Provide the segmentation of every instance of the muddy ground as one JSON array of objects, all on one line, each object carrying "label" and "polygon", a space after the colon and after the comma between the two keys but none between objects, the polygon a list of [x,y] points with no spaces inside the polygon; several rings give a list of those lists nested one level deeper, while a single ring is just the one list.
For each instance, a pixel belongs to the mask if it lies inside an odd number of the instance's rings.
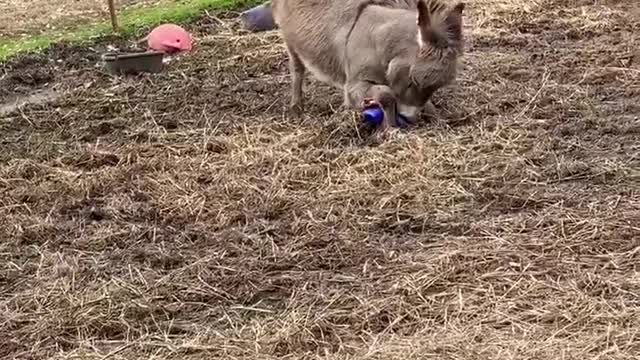
[{"label": "muddy ground", "polygon": [[[632,1],[543,0],[537,1],[482,0],[469,3],[467,15],[468,48],[458,83],[435,95],[440,115],[394,135],[382,144],[371,143],[354,113],[338,110],[340,93],[310,80],[307,84],[308,112],[301,120],[285,116],[288,93],[286,56],[277,33],[245,34],[224,13],[207,16],[190,26],[199,40],[195,52],[172,62],[165,73],[113,79],[95,66],[102,43],[91,48],[57,47],[44,56],[26,56],[0,68],[0,100],[5,106],[0,125],[0,357],[23,359],[501,359],[634,359],[640,350],[640,15]],[[12,108],[18,95],[33,95],[35,88],[45,92],[40,102]]]}]

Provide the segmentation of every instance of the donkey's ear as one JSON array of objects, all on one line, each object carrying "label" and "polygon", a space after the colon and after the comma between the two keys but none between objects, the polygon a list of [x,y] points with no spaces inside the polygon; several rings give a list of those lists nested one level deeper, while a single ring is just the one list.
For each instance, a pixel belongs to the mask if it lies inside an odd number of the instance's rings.
[{"label": "donkey's ear", "polygon": [[448,33],[451,38],[458,41],[462,39],[462,14],[465,7],[465,3],[459,2],[455,7],[451,9],[447,16],[445,20],[446,27]]},{"label": "donkey's ear", "polygon": [[431,11],[427,5],[424,0],[417,0],[417,15],[418,37],[418,42],[421,48],[428,44],[434,43],[437,39],[437,34],[435,34],[432,28],[432,16]]},{"label": "donkey's ear", "polygon": [[[448,45],[448,41],[444,33],[439,21],[441,14],[445,9],[444,2],[439,0],[417,0],[417,9],[418,17],[417,22],[418,30],[418,41],[421,48],[428,46],[434,46],[440,48],[446,47]],[[434,24],[434,17],[437,23]]]},{"label": "donkey's ear", "polygon": [[425,27],[430,27],[431,25],[431,17],[430,10],[423,0],[418,0],[417,3],[417,7],[418,17],[417,21],[418,27],[422,28]]}]

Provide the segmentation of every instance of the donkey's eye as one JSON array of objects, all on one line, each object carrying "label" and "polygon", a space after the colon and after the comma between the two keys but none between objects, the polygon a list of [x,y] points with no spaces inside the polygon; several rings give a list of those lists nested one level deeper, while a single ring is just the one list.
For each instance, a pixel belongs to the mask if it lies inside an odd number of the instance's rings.
[{"label": "donkey's eye", "polygon": [[422,89],[422,92],[425,98],[429,98],[437,91],[438,87],[439,86],[434,85],[430,85]]}]

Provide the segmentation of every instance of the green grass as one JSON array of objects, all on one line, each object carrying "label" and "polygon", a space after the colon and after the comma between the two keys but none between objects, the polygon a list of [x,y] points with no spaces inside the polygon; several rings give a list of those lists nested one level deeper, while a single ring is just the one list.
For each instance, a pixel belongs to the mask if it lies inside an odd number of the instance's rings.
[{"label": "green grass", "polygon": [[[153,7],[145,8],[124,9],[118,13],[118,22],[120,34],[125,37],[130,36],[143,29],[167,22],[177,23],[189,21],[208,9],[231,9],[254,5],[264,2],[260,0],[185,0],[183,1],[168,1]],[[80,43],[95,40],[101,37],[108,35],[112,32],[110,23],[108,19],[100,22],[87,24],[74,28],[58,32],[29,35],[16,38],[0,39],[0,62],[4,62],[11,57],[26,52],[36,52],[47,48],[53,44],[61,42],[72,43]]]}]

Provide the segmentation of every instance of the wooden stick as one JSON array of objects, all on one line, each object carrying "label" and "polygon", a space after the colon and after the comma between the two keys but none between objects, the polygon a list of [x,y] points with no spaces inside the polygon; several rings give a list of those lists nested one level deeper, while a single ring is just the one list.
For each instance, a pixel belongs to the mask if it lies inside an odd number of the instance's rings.
[{"label": "wooden stick", "polygon": [[107,0],[109,8],[110,15],[113,32],[116,33],[118,32],[118,27],[116,11],[115,6],[115,1],[113,0]]}]

